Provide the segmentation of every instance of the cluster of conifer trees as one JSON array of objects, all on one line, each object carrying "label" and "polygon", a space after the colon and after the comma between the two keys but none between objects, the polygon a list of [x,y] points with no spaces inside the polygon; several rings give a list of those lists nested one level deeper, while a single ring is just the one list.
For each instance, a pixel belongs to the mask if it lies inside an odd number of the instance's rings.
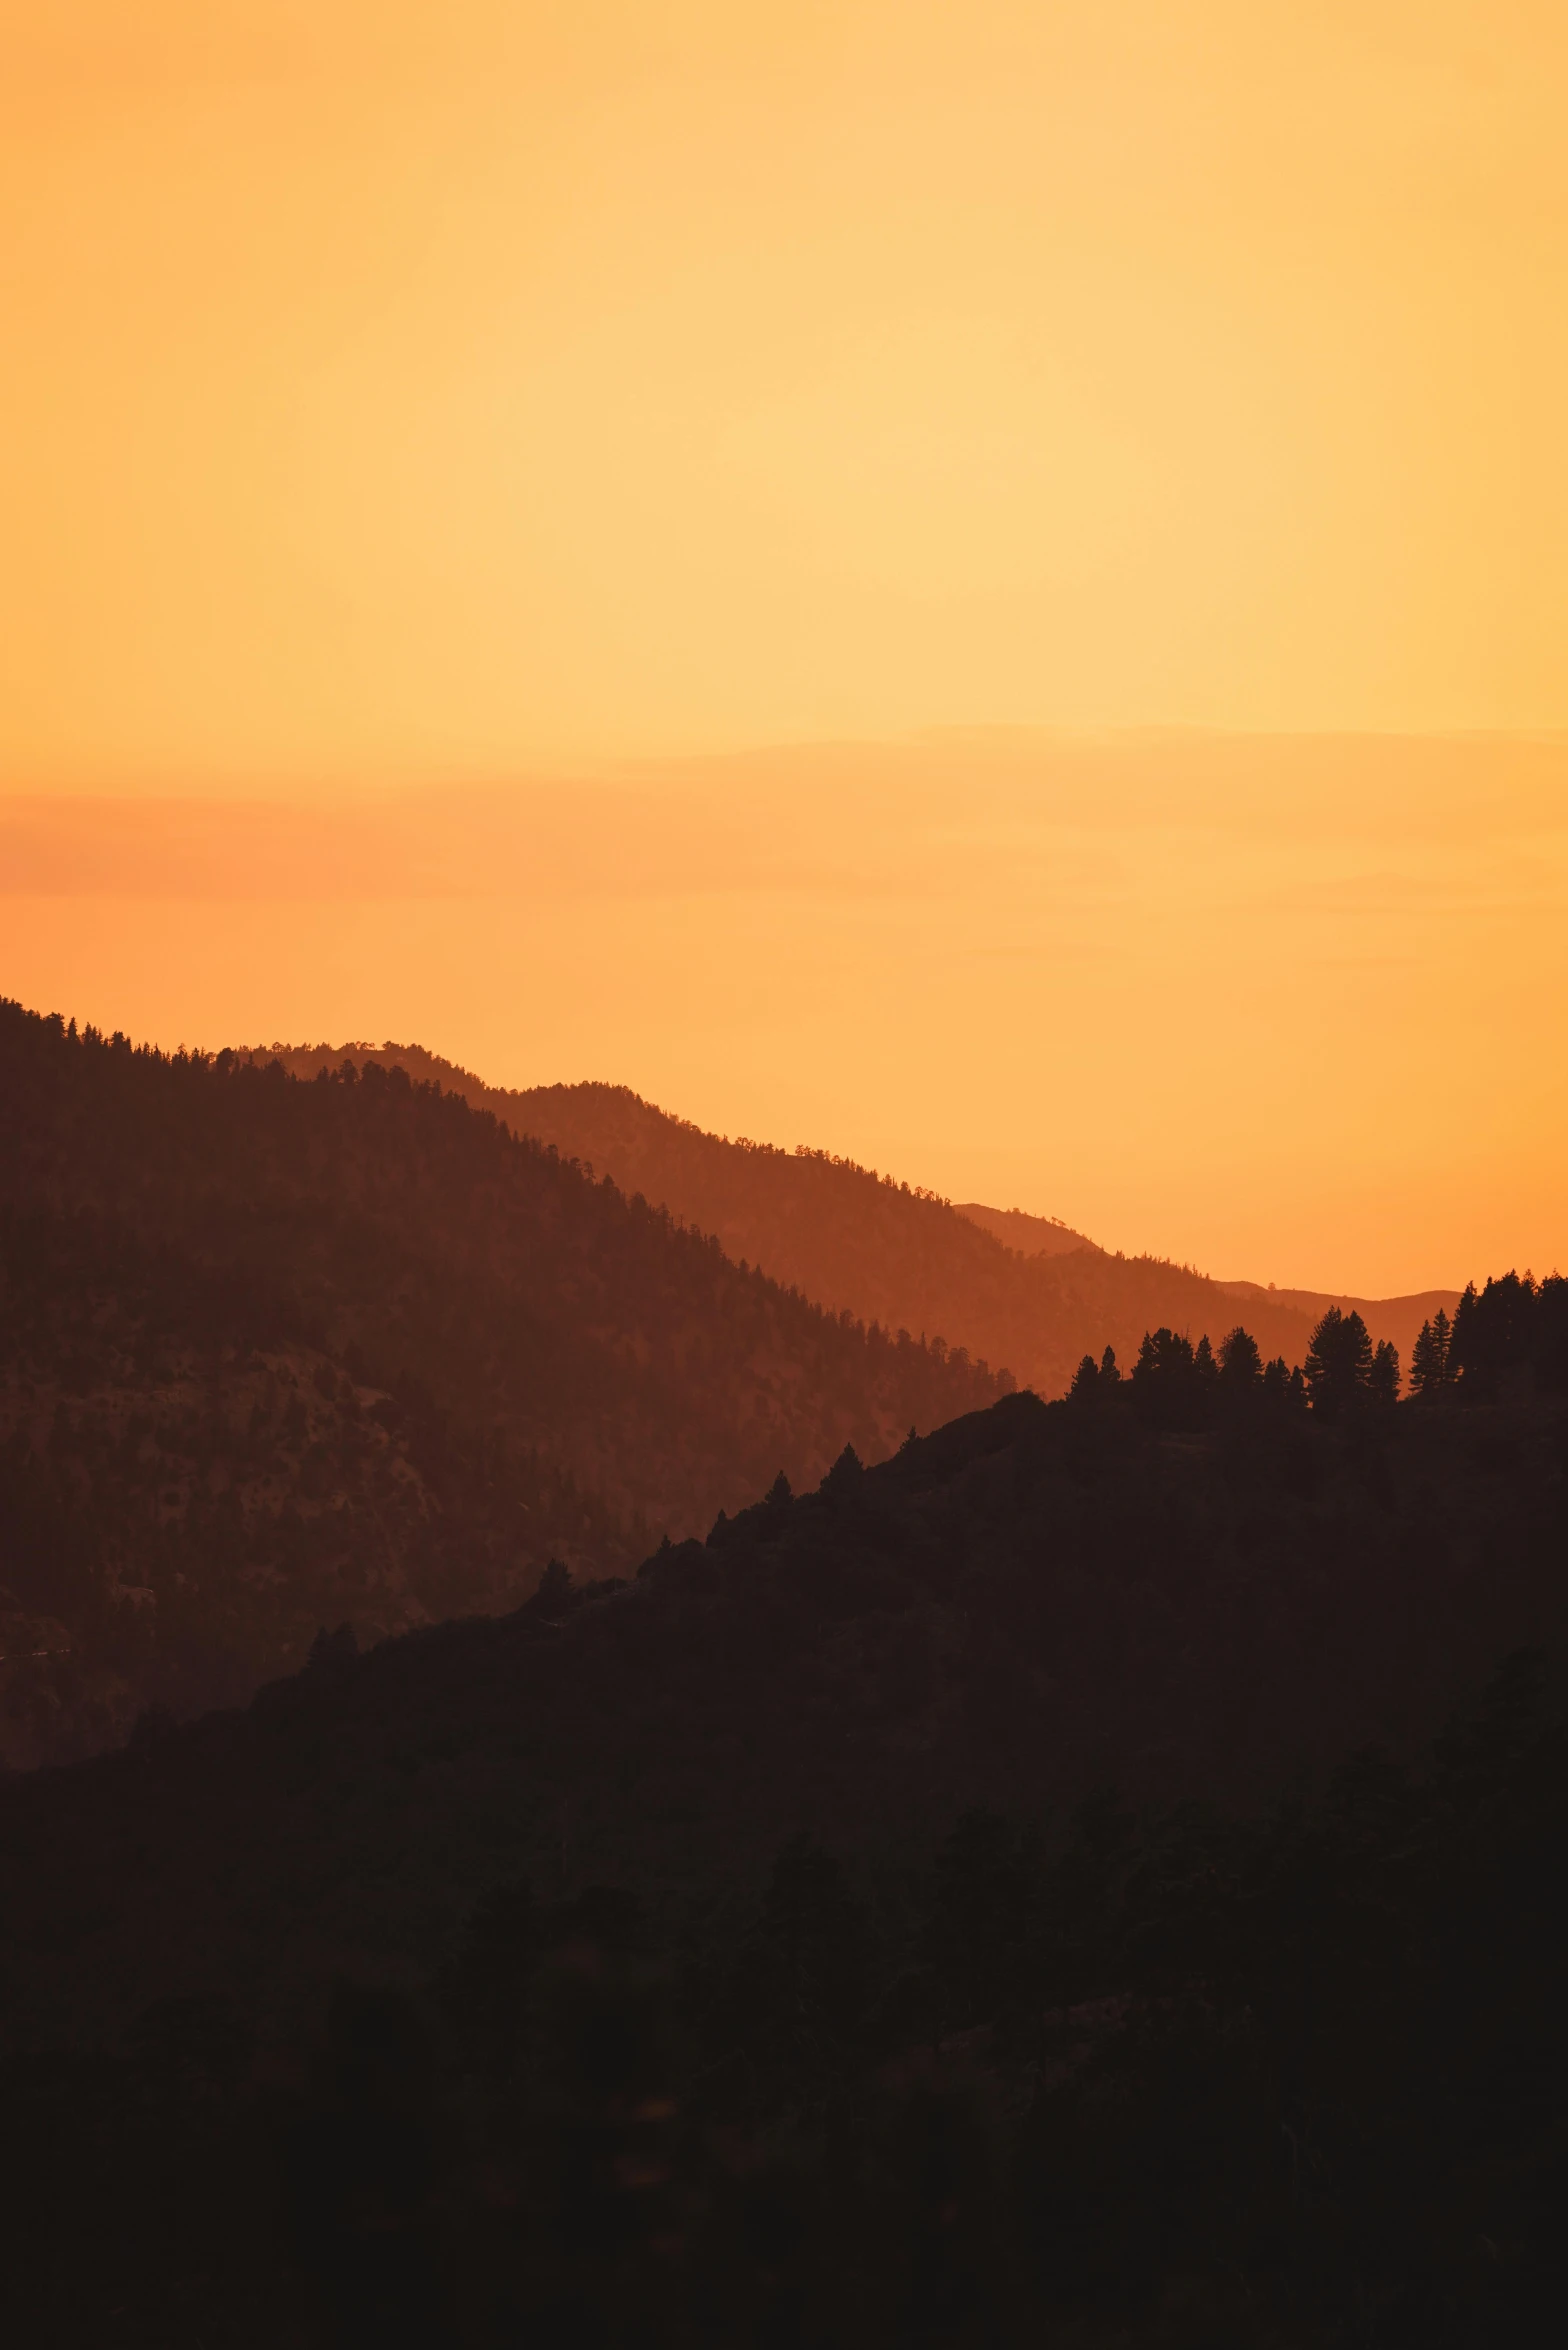
[{"label": "cluster of conifer trees", "polygon": [[[1389,1406],[1398,1400],[1401,1380],[1398,1350],[1390,1340],[1374,1345],[1361,1314],[1331,1306],[1315,1326],[1304,1364],[1292,1366],[1281,1356],[1265,1363],[1255,1338],[1241,1325],[1232,1328],[1215,1348],[1206,1332],[1194,1344],[1186,1334],[1164,1327],[1145,1334],[1127,1384],[1133,1408],[1149,1427],[1171,1431],[1200,1431],[1235,1416],[1263,1409],[1282,1412],[1310,1410],[1328,1420],[1364,1405]],[[1080,1363],[1070,1392],[1079,1403],[1113,1397],[1124,1382],[1113,1350],[1107,1346],[1098,1363],[1087,1354]]]},{"label": "cluster of conifer trees", "polygon": [[[1145,1334],[1126,1383],[1112,1348],[1081,1358],[1070,1392],[1080,1404],[1112,1398],[1125,1383],[1134,1407],[1150,1428],[1200,1431],[1256,1407],[1306,1411],[1328,1421],[1366,1406],[1388,1407],[1401,1397],[1400,1353],[1391,1340],[1374,1344],[1361,1313],[1331,1306],[1314,1326],[1304,1363],[1293,1367],[1281,1356],[1265,1364],[1256,1340],[1238,1324],[1215,1347],[1206,1332],[1196,1341],[1165,1326]],[[1461,1391],[1470,1401],[1489,1400],[1526,1373],[1540,1393],[1568,1392],[1568,1278],[1553,1274],[1538,1283],[1530,1273],[1511,1272],[1465,1290],[1451,1323],[1443,1308],[1423,1323],[1412,1350],[1408,1394],[1428,1404]]]},{"label": "cluster of conifer trees", "polygon": [[1438,1386],[1457,1384],[1473,1395],[1490,1399],[1517,1386],[1525,1375],[1542,1394],[1568,1393],[1568,1277],[1553,1274],[1537,1282],[1530,1273],[1511,1272],[1487,1281],[1479,1294],[1472,1282],[1461,1297],[1445,1347],[1439,1332],[1440,1315],[1433,1323],[1431,1357],[1435,1359]]},{"label": "cluster of conifer trees", "polygon": [[1554,1274],[1537,1282],[1531,1273],[1512,1271],[1488,1280],[1479,1292],[1472,1281],[1464,1291],[1452,1321],[1441,1309],[1423,1324],[1412,1351],[1411,1394],[1428,1402],[1459,1390],[1473,1399],[1490,1401],[1518,1388],[1522,1379],[1543,1395],[1568,1392],[1568,1278]]}]

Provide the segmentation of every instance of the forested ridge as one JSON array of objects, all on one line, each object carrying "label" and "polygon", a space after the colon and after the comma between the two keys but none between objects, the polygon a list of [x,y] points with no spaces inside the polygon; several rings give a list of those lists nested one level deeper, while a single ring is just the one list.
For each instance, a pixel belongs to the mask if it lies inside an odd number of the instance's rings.
[{"label": "forested ridge", "polygon": [[1568,1484],[1564,1285],[1507,1278],[1468,1295],[1416,1398],[1393,1402],[1351,1317],[1320,1329],[1300,1376],[1269,1377],[1254,1348],[1148,1345],[1128,1374],[1091,1360],[1065,1402],[1012,1395],[866,1467],[847,1450],[813,1493],[773,1487],[700,1541],[660,1546],[628,1580],[582,1584],[560,1568],[510,1617],[422,1629],[357,1656],[344,1636],[239,1713],[141,1731],[128,1754],[0,1785],[6,1903],[4,2114],[60,2340],[680,2343],[1501,2344],[1545,2339],[1558,2298],[1568,2072],[1560,1978],[1568,1767],[1562,1712]]},{"label": "forested ridge", "polygon": [[1302,1360],[1312,1325],[1330,1302],[1360,1309],[1376,1340],[1390,1339],[1406,1356],[1421,1319],[1456,1302],[1452,1291],[1378,1301],[1273,1292],[1253,1284],[1228,1284],[1156,1257],[1112,1254],[1067,1229],[951,1202],[822,1150],[788,1150],[718,1137],[659,1109],[624,1086],[588,1083],[503,1091],[414,1045],[279,1047],[255,1053],[259,1063],[276,1053],[301,1076],[339,1065],[346,1051],[362,1066],[377,1060],[455,1088],[513,1125],[583,1159],[718,1239],[731,1259],[746,1258],[829,1306],[943,1340],[1010,1367],[1020,1381],[1049,1396],[1063,1392],[1084,1349],[1111,1345],[1127,1360],[1145,1332],[1160,1325],[1217,1335],[1241,1313],[1267,1354]]},{"label": "forested ridge", "polygon": [[831,1314],[724,1258],[716,1245],[454,1097],[397,1072],[335,1073],[311,1084],[228,1060],[159,1054],[3,1005],[0,1023],[0,1757],[25,1763],[114,1743],[149,1702],[181,1710],[245,1696],[258,1680],[302,1661],[319,1626],[349,1619],[366,1638],[443,1616],[517,1604],[552,1556],[600,1574],[633,1562],[660,1532],[702,1529],[784,1467],[809,1483],[849,1441],[870,1457],[1002,1390],[987,1368]]}]

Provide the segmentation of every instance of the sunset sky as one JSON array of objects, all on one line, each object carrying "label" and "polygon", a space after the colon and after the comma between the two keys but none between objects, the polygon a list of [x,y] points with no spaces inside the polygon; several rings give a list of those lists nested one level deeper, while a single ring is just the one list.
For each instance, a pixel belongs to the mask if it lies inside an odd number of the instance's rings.
[{"label": "sunset sky", "polygon": [[1557,0],[460,0],[0,0],[0,991],[171,1043],[402,1034],[508,1082],[611,1076],[719,1130],[820,1144],[1228,1274],[1384,1291],[1568,1258],[1568,15]]}]

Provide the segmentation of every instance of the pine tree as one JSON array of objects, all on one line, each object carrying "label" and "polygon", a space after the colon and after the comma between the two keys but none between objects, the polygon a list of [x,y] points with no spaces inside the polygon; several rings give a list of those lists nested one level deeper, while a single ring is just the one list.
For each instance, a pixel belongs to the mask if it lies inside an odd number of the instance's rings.
[{"label": "pine tree", "polygon": [[1458,1303],[1450,1332],[1445,1368],[1449,1380],[1456,1382],[1465,1370],[1472,1367],[1479,1307],[1479,1300],[1475,1284],[1472,1280],[1467,1285]]},{"label": "pine tree", "polygon": [[1444,1310],[1440,1307],[1435,1317],[1424,1321],[1413,1347],[1411,1362],[1410,1382],[1412,1393],[1423,1400],[1434,1400],[1451,1386],[1449,1359],[1451,1326]]},{"label": "pine tree", "polygon": [[1305,1384],[1314,1412],[1330,1418],[1366,1394],[1371,1386],[1374,1357],[1370,1335],[1360,1314],[1353,1309],[1348,1315],[1332,1305],[1315,1327],[1303,1369]]},{"label": "pine tree", "polygon": [[1221,1378],[1228,1392],[1249,1392],[1261,1386],[1264,1374],[1258,1342],[1239,1324],[1229,1332],[1221,1342],[1218,1357]]}]

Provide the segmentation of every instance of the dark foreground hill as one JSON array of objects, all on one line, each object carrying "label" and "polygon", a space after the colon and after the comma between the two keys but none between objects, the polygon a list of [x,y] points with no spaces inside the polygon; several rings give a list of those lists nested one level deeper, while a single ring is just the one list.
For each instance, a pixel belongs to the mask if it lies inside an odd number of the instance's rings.
[{"label": "dark foreground hill", "polygon": [[[968,1348],[1048,1396],[1064,1391],[1083,1352],[1110,1345],[1128,1363],[1144,1332],[1161,1326],[1218,1336],[1241,1315],[1267,1355],[1302,1360],[1312,1325],[1330,1303],[1360,1310],[1375,1342],[1390,1339],[1405,1358],[1423,1319],[1457,1302],[1454,1290],[1376,1302],[1293,1291],[1288,1299],[1255,1285],[1222,1283],[1160,1259],[1111,1254],[1062,1225],[976,1205],[964,1208],[821,1151],[780,1149],[717,1137],[656,1108],[625,1087],[583,1083],[502,1092],[416,1046],[386,1045],[378,1058],[463,1093],[513,1126],[593,1165],[718,1240],[732,1260],[745,1259],[829,1306]],[[378,1052],[355,1044],[341,1048],[269,1048],[306,1078],[350,1055],[361,1066]]]},{"label": "dark foreground hill", "polygon": [[513,1617],[421,1630],[356,1657],[345,1640],[239,1713],[140,1736],[127,1754],[0,1785],[7,1932],[0,2014],[13,2215],[30,2250],[26,2339],[65,2342],[731,2343],[1458,2344],[1544,2340],[1555,2302],[1568,2106],[1562,1977],[1568,1762],[1550,1682],[1520,1648],[1564,1652],[1568,1420],[1510,1356],[1508,1332],[1455,1399],[1308,1416],[1287,1388],[1218,1406],[1206,1431],[1167,1435],[1125,1389],[1000,1401],[866,1470],[847,1455],[811,1495],[782,1490],[612,1587],[550,1582]]},{"label": "dark foreground hill", "polygon": [[489,1115],[395,1073],[302,1085],[276,1071],[160,1056],[0,1005],[0,1758],[17,1764],[113,1743],[149,1701],[189,1708],[235,1698],[304,1658],[319,1625],[349,1619],[368,1637],[454,1613],[517,1605],[552,1555],[601,1573],[634,1563],[661,1532],[702,1530],[779,1470],[811,1483],[848,1441],[871,1456],[1001,1391],[986,1369],[823,1313],[535,1142],[516,1141]]}]

